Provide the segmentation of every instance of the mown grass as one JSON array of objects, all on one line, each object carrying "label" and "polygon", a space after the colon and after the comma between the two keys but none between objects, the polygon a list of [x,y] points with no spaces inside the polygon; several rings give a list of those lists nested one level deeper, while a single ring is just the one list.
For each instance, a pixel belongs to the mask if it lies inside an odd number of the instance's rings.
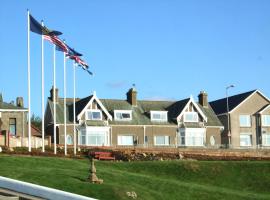
[{"label": "mown grass", "polygon": [[24,157],[0,155],[0,175],[50,187],[91,197],[101,199],[131,199],[126,193],[134,191],[137,195],[137,199],[206,199],[228,199],[232,200],[241,199],[270,199],[270,162],[229,161],[181,161],[125,162],[108,162],[96,161],[96,165],[98,177],[103,179],[104,183],[100,185],[92,184],[86,181],[89,174],[90,161],[86,159],[79,160],[59,158],[39,157]]}]

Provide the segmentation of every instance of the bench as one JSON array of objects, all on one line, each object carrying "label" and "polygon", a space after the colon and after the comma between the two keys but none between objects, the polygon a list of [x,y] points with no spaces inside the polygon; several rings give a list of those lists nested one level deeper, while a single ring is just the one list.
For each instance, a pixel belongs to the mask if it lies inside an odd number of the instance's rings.
[{"label": "bench", "polygon": [[102,160],[115,160],[115,156],[111,153],[113,152],[93,152],[92,155],[95,159]]}]

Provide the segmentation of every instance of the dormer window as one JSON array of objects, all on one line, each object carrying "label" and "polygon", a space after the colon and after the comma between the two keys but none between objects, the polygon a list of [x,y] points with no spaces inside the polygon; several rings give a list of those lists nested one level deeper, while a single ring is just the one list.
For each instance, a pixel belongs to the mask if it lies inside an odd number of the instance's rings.
[{"label": "dormer window", "polygon": [[185,112],[184,115],[184,122],[198,122],[198,113],[196,112]]},{"label": "dormer window", "polygon": [[86,113],[86,120],[102,120],[102,112],[99,110],[87,110]]},{"label": "dormer window", "polygon": [[115,110],[114,113],[114,119],[118,121],[128,121],[132,120],[132,111],[130,110]]},{"label": "dormer window", "polygon": [[151,118],[151,122],[152,121],[167,122],[167,111],[150,111]]}]

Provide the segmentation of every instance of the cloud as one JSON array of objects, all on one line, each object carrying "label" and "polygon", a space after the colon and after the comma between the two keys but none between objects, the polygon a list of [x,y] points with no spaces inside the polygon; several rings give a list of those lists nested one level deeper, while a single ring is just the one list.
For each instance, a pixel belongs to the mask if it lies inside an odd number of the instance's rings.
[{"label": "cloud", "polygon": [[127,83],[126,81],[113,81],[115,82],[110,82],[106,83],[106,86],[112,89],[116,89],[124,87],[128,84]]}]

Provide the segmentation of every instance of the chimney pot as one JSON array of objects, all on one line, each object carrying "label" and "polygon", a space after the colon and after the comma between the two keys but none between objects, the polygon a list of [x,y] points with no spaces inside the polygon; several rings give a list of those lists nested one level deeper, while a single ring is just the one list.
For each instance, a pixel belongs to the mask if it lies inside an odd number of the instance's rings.
[{"label": "chimney pot", "polygon": [[201,91],[199,95],[198,96],[199,104],[204,107],[208,107],[208,95],[205,91]]},{"label": "chimney pot", "polygon": [[24,104],[23,97],[17,97],[16,100],[16,106],[19,107],[23,108],[24,106]]},{"label": "chimney pot", "polygon": [[137,106],[137,92],[134,86],[132,87],[134,88],[128,89],[130,90],[126,93],[127,97],[127,101],[133,106]]},{"label": "chimney pot", "polygon": [[[54,99],[54,87],[52,87],[50,91],[50,100],[53,101]],[[57,103],[59,99],[58,94],[58,88],[55,88],[55,99],[56,103]]]}]

